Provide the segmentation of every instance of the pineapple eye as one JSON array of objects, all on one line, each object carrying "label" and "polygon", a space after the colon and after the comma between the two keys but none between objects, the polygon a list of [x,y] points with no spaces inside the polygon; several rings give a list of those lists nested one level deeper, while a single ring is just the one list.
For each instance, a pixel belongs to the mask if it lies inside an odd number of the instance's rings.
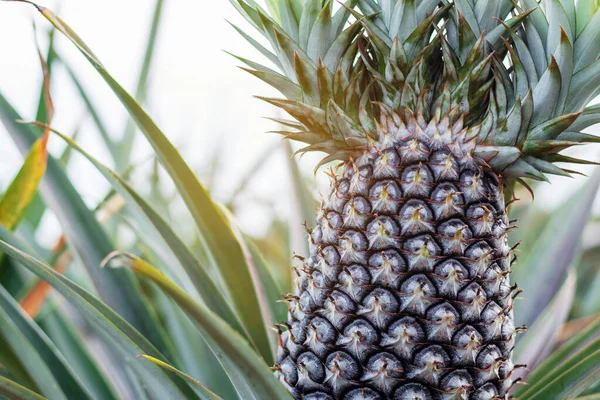
[{"label": "pineapple eye", "polygon": [[439,345],[430,345],[417,353],[413,361],[416,368],[408,375],[410,376],[437,385],[441,374],[446,366],[451,361],[446,351]]},{"label": "pineapple eye", "polygon": [[462,255],[469,244],[473,236],[469,226],[459,219],[452,219],[452,220],[445,222],[438,227],[438,236],[439,238],[445,253],[452,254]]},{"label": "pineapple eye", "polygon": [[435,179],[438,181],[446,180],[447,181],[456,181],[459,177],[460,169],[455,157],[450,152],[441,150],[443,151],[435,151],[430,158],[428,164],[434,174]]},{"label": "pineapple eye", "polygon": [[437,257],[441,254],[441,249],[433,238],[429,235],[422,235],[406,240],[404,244],[404,254],[408,262],[408,270],[412,272],[415,271],[431,271],[433,267],[438,261]]},{"label": "pineapple eye", "polygon": [[324,380],[325,376],[325,370],[323,365],[319,358],[315,354],[311,352],[305,352],[298,357],[296,364],[298,365],[298,369],[304,372],[299,374],[301,380],[304,379],[305,380],[304,384],[309,384],[308,380],[315,382],[320,382]]},{"label": "pineapple eye", "polygon": [[381,395],[373,389],[367,388],[356,388],[345,394],[344,399],[351,400],[381,400]]},{"label": "pineapple eye", "polygon": [[361,379],[364,382],[369,382],[382,392],[390,395],[395,386],[394,380],[401,379],[403,378],[405,368],[403,363],[393,354],[384,352],[376,354],[370,357],[366,364],[366,370]]},{"label": "pineapple eye", "polygon": [[394,149],[386,149],[378,156],[374,163],[375,167],[373,173],[373,177],[377,179],[386,178],[399,178],[400,174],[400,159],[397,153]]},{"label": "pineapple eye", "polygon": [[452,337],[458,326],[460,319],[459,312],[451,304],[447,303],[442,303],[432,307],[427,312],[427,319],[430,323],[427,327],[427,337],[431,340],[435,340],[450,343]]},{"label": "pineapple eye", "polygon": [[374,184],[369,193],[369,200],[371,201],[374,214],[375,213],[383,213],[396,214],[400,205],[400,201],[402,197],[402,191],[395,181],[386,180],[384,181],[380,181]]},{"label": "pineapple eye", "polygon": [[393,398],[399,400],[432,400],[434,398],[429,389],[419,383],[409,383],[396,390],[395,394]]},{"label": "pineapple eye", "polygon": [[326,376],[325,381],[333,390],[336,394],[340,394],[347,388],[352,385],[352,381],[359,379],[361,372],[360,367],[355,359],[347,353],[343,351],[336,351],[328,356],[326,360]]},{"label": "pineapple eye", "polygon": [[381,216],[370,223],[367,228],[367,236],[369,243],[369,250],[380,250],[389,247],[397,247],[399,242],[399,229],[396,223],[392,218],[385,216]]},{"label": "pineapple eye", "polygon": [[413,235],[425,233],[432,233],[434,229],[432,224],[433,218],[433,213],[430,208],[426,205],[424,201],[412,199],[408,201],[401,209],[398,218],[400,222],[402,229],[401,231],[403,235]]},{"label": "pineapple eye", "polygon": [[407,166],[402,175],[402,179],[401,183],[405,198],[406,196],[421,196],[428,197],[434,183],[434,181],[432,174],[428,167],[422,164]]},{"label": "pineapple eye", "polygon": [[359,306],[358,314],[364,316],[372,323],[376,326],[381,329],[385,328],[394,317],[394,316],[398,311],[399,304],[395,296],[388,290],[381,288],[376,288],[361,302],[361,306]]},{"label": "pineapple eye", "polygon": [[465,370],[459,370],[448,374],[442,378],[440,385],[440,389],[448,396],[456,396],[453,398],[459,399],[463,398],[464,399],[468,398],[469,393],[472,391],[473,379],[469,373]]}]

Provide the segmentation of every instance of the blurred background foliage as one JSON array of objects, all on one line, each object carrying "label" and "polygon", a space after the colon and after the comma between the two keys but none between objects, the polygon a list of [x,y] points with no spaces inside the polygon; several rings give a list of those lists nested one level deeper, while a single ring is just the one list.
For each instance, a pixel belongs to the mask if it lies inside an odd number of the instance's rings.
[{"label": "blurred background foliage", "polygon": [[[194,283],[181,278],[174,266],[165,264],[174,254],[160,254],[153,228],[147,230],[139,215],[143,207],[122,196],[123,183],[129,184],[160,215],[199,261],[210,260],[204,234],[198,230],[186,199],[131,119],[73,47],[46,23],[40,23],[35,36],[39,42],[42,64],[37,58],[35,45],[27,47],[29,63],[35,63],[36,74],[16,77],[29,83],[17,94],[11,74],[3,73],[0,79],[0,239],[25,250],[92,293],[98,293],[97,281],[87,264],[98,264],[114,249],[149,260],[190,293],[195,293]],[[87,19],[101,19],[104,28],[92,24],[90,44],[102,44],[106,26],[113,23],[108,42],[119,47],[119,39],[136,40],[137,53],[108,61],[108,65],[130,76],[128,90],[162,127],[223,211],[245,254],[258,269],[267,290],[256,297],[274,301],[280,293],[291,292],[294,256],[305,256],[307,248],[304,222],[313,223],[320,193],[328,189],[322,172],[316,178],[312,170],[316,156],[300,160],[292,155],[297,147],[263,131],[278,129],[275,123],[260,120],[261,116],[279,117],[249,96],[265,92],[232,67],[237,61],[217,51],[217,47],[246,48],[234,33],[220,37],[210,30],[233,31],[222,18],[237,18],[225,1],[203,18],[189,11],[190,4],[160,0],[122,7],[135,14],[134,33],[123,14],[109,21],[113,13],[94,16],[94,9],[87,9]],[[515,227],[510,236],[511,245],[520,243],[519,261],[514,266],[514,280],[524,288],[516,314],[517,324],[530,326],[517,344],[517,363],[527,363],[538,379],[574,354],[579,361],[600,351],[600,218],[596,199],[600,175],[591,167],[582,168],[592,179],[554,178],[552,184],[532,184],[537,198],[534,204],[526,188],[518,187],[515,195],[521,199],[510,206]],[[93,394],[139,396],[127,370],[114,369],[114,354],[102,352],[102,341],[76,308],[42,281],[12,257],[0,256],[0,303],[6,312],[17,301],[72,365],[79,367],[83,379]],[[176,366],[224,398],[235,398],[234,389],[210,352],[189,318],[149,281],[117,274],[126,283],[132,278],[160,327],[143,332],[155,344],[163,342],[162,352],[177,360]],[[16,349],[37,354],[27,343],[35,332],[19,348],[8,330],[0,330],[0,348],[13,350],[0,353],[0,375],[44,391],[33,374],[36,367],[24,364]],[[79,144],[81,152],[45,129],[14,121],[18,119],[47,123]],[[31,10],[0,3],[0,18],[30,19]],[[185,70],[196,70],[202,80],[177,82],[178,64],[192,62]],[[221,272],[208,261],[206,269],[222,292],[232,294]],[[200,96],[196,102],[169,89],[169,85],[187,85]],[[273,322],[283,319],[286,304],[277,302],[270,305]],[[41,195],[36,188],[46,168],[47,141],[50,155]],[[227,63],[224,74],[233,78],[229,81],[210,75]],[[3,53],[13,66],[24,63],[4,48]],[[580,367],[599,375],[600,363]],[[64,1],[61,14],[67,15],[74,2]],[[598,160],[599,149],[592,147],[586,157]],[[199,124],[197,113],[212,117],[209,123]],[[81,30],[85,31],[85,19],[71,18]],[[552,349],[563,349],[555,359],[546,360]],[[103,165],[117,172],[124,180],[115,179]],[[598,385],[592,385],[583,394],[600,392]],[[21,23],[20,29],[32,31],[31,24]],[[270,333],[268,347],[273,348],[275,335]],[[46,65],[48,80],[44,80],[41,65]],[[177,21],[188,12],[188,24]],[[261,353],[269,364],[269,349]],[[35,98],[35,110],[26,107]],[[100,53],[108,56],[113,49],[104,49]],[[569,154],[584,158],[577,149]],[[37,349],[40,357],[50,357]]]}]

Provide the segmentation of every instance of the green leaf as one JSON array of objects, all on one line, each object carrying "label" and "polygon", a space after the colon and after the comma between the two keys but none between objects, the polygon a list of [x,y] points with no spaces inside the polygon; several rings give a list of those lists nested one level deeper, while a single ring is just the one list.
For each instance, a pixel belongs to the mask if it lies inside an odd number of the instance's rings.
[{"label": "green leaf", "polygon": [[567,112],[580,111],[582,107],[585,107],[595,96],[600,86],[600,60],[598,60],[576,73],[573,77],[565,110]]},{"label": "green leaf", "polygon": [[[46,335],[23,311],[19,305],[1,285],[0,288],[0,313],[6,318],[10,319],[21,333],[22,337],[28,341],[35,349],[43,361],[43,364],[49,368],[67,398],[88,399],[92,399],[93,397],[90,392],[86,389],[81,380],[73,369],[68,364],[64,357]],[[25,365],[27,360],[22,360]]]},{"label": "green leaf", "polygon": [[91,392],[94,399],[110,400],[114,400],[118,399],[115,389],[104,374],[101,372],[100,368],[92,358],[85,346],[68,319],[56,308],[51,311],[38,316],[36,320],[59,350],[84,383],[86,388]]},{"label": "green leaf", "polygon": [[228,22],[239,34],[270,61],[281,70],[283,70],[283,67],[278,57],[255,40],[241,29],[228,21]]},{"label": "green leaf", "polygon": [[178,151],[136,101],[113,79],[90,49],[67,24],[49,10],[40,6],[35,7],[80,50],[117,96],[135,121],[154,149],[161,163],[170,175],[201,232],[207,253],[220,272],[229,291],[229,295],[252,340],[259,349],[264,358],[270,362],[274,359],[266,330],[260,317],[261,310],[250,273],[248,269],[240,246],[227,223],[225,218]]},{"label": "green leaf", "polygon": [[553,213],[551,218],[533,246],[531,246],[526,258],[522,259],[514,271],[513,279],[521,285],[526,294],[525,299],[520,301],[519,311],[515,316],[517,325],[525,324],[529,325],[533,323],[561,286],[568,268],[572,263],[580,237],[591,212],[591,206],[596,196],[600,182],[600,170],[590,178],[589,182],[565,203],[560,209]]},{"label": "green leaf", "polygon": [[[600,317],[598,317],[581,332],[569,340],[552,353],[549,357],[547,357],[541,365],[532,372],[528,378],[530,385],[518,387],[515,391],[515,396],[519,396],[544,386],[538,383],[547,378],[552,379],[552,374],[556,375],[561,373],[559,367],[569,360],[574,358],[575,352],[591,339],[593,339],[600,331]],[[592,351],[600,350],[600,339],[594,339],[586,348]]]},{"label": "green leaf", "polygon": [[402,42],[408,38],[416,29],[418,25],[417,14],[417,1],[413,0],[409,0],[407,1],[402,1],[403,5],[403,9],[402,18],[400,23],[396,32],[392,30],[396,28],[392,25],[390,27],[390,32],[395,34],[390,34],[390,38],[394,38],[397,36],[400,41]]},{"label": "green leaf", "polygon": [[157,232],[173,254],[184,268],[190,279],[207,306],[242,334],[247,336],[238,317],[231,308],[228,301],[219,289],[205,267],[191,252],[162,217],[132,188],[119,176],[98,161],[67,137],[58,132],[53,131],[71,147],[77,151],[92,163],[118,193],[122,195],[130,206],[135,210],[139,221],[147,221],[149,227]]},{"label": "green leaf", "polygon": [[189,375],[179,370],[171,365],[153,357],[146,355],[139,356],[150,361],[162,368],[183,378],[187,381],[191,383],[196,392],[200,397],[201,399],[214,400],[222,399],[214,393],[209,390],[205,387],[198,381]]},{"label": "green leaf", "polygon": [[301,99],[302,91],[300,87],[296,84],[286,77],[273,71],[255,70],[245,68],[241,68],[245,71],[259,78],[279,91],[287,98],[291,100],[296,100]]},{"label": "green leaf", "polygon": [[541,76],[540,80],[533,91],[534,110],[534,114],[531,124],[532,128],[548,120],[554,114],[559,98],[555,93],[559,93],[562,83],[560,70],[555,58],[551,56],[551,60],[545,73]]},{"label": "green leaf", "polygon": [[[99,266],[104,258],[115,249],[96,219],[70,181],[61,165],[53,158],[49,156],[44,183],[40,188],[45,201],[58,218],[70,248],[82,261],[102,299],[154,343],[163,352],[168,354],[166,342],[157,328],[157,324],[148,309],[133,281],[133,277],[125,271],[115,271],[101,270]],[[0,96],[0,119],[19,149],[24,153],[28,152],[38,136],[30,126],[15,122],[22,119],[1,94]]]},{"label": "green leaf", "polygon": [[321,0],[306,0],[303,9],[299,24],[299,38],[298,43],[303,49],[307,48],[311,32],[319,14],[321,10]]},{"label": "green leaf", "polygon": [[[530,18],[527,18],[524,22],[525,29],[527,33],[526,38],[526,49],[530,52],[536,68],[537,76],[540,77],[544,74],[548,66],[548,59],[545,50],[545,42],[546,36],[540,31],[536,29],[535,22],[535,18],[541,14],[541,19],[546,27],[546,35],[547,33],[547,23],[541,9],[536,8],[532,13]],[[537,0],[531,0],[535,2]]]},{"label": "green leaf", "polygon": [[599,7],[597,0],[577,0],[576,13],[577,36],[579,36],[584,29],[595,14]]},{"label": "green leaf", "polygon": [[[146,101],[148,81],[152,66],[157,40],[162,18],[164,6],[164,0],[155,0],[155,5],[149,31],[147,37],[147,41],[140,71],[138,76],[135,93],[135,98],[141,105]],[[115,161],[116,165],[115,169],[122,172],[130,165],[132,152],[136,131],[135,123],[128,117],[122,136],[117,146],[118,157]]]},{"label": "green leaf", "polygon": [[552,398],[568,400],[575,398],[589,387],[600,380],[600,350],[594,352],[588,351],[582,351],[575,360],[560,367],[560,374],[552,380],[546,379],[542,380],[543,386],[536,390],[531,390],[530,392],[519,397],[520,400],[528,400],[533,399],[540,400],[544,400]]},{"label": "green leaf", "polygon": [[201,335],[198,334],[198,331],[194,324],[179,306],[160,290],[156,290],[156,294],[160,297],[159,302],[162,313],[164,315],[166,328],[171,336],[182,361],[181,368],[205,384],[210,389],[225,399],[237,399],[237,394],[229,378],[217,358]]},{"label": "green leaf", "polygon": [[46,398],[22,386],[17,383],[6,378],[0,375],[0,395],[6,396],[8,399],[15,400],[45,400]]},{"label": "green leaf", "polygon": [[576,286],[576,272],[571,268],[565,281],[550,303],[532,326],[528,328],[527,332],[517,343],[514,355],[515,363],[527,365],[529,369],[534,369],[552,350],[555,345],[563,323],[566,321],[574,299]]},{"label": "green leaf", "polygon": [[560,31],[560,40],[554,53],[561,75],[561,88],[558,103],[555,111],[555,115],[561,115],[564,111],[565,105],[569,92],[574,69],[574,56],[572,42],[561,26]]},{"label": "green leaf", "polygon": [[12,350],[17,354],[28,373],[44,395],[53,399],[61,400],[62,399],[67,400],[68,398],[63,391],[49,366],[45,363],[43,359],[33,346],[20,331],[18,326],[7,314],[2,307],[0,310],[0,336],[2,336]]},{"label": "green leaf", "polygon": [[455,5],[457,11],[461,13],[467,22],[472,31],[475,36],[479,36],[481,33],[478,22],[473,9],[470,3],[474,3],[468,0],[456,0]]},{"label": "green leaf", "polygon": [[566,114],[544,122],[540,124],[529,132],[527,136],[527,141],[554,140],[558,138],[560,134],[567,130],[580,115],[579,113],[574,113],[572,114]]},{"label": "green leaf", "polygon": [[246,245],[258,273],[260,282],[264,289],[265,293],[271,313],[273,322],[268,325],[272,327],[274,323],[278,323],[287,320],[287,308],[281,300],[284,292],[280,287],[265,259],[263,255],[250,237],[245,236]]},{"label": "green leaf", "polygon": [[324,57],[330,45],[334,38],[334,34],[332,24],[332,0],[327,0],[323,6],[311,30],[308,40],[306,50],[307,55],[313,60],[316,60]]},{"label": "green leaf", "polygon": [[596,105],[592,106],[586,107],[576,121],[571,125],[570,130],[575,131],[581,131],[596,124],[600,123],[600,105]]},{"label": "green leaf", "polygon": [[[546,43],[546,39],[548,36],[549,26],[548,21],[542,7],[541,8],[538,0],[523,0],[524,3],[527,10],[534,10],[531,15],[531,19],[532,23],[531,27],[535,30],[538,36],[544,39],[544,43]],[[530,29],[526,28],[528,37],[530,34]],[[545,46],[541,46],[541,50],[544,50]]]},{"label": "green leaf", "polygon": [[546,54],[549,60],[550,55],[556,53],[556,49],[560,47],[561,35],[562,31],[564,30],[568,37],[568,42],[573,43],[572,27],[570,25],[569,18],[560,0],[551,0],[546,2],[545,14],[549,25],[546,47]]},{"label": "green leaf", "polygon": [[25,367],[18,356],[0,334],[0,348],[4,350],[0,354],[0,365],[2,365],[2,369],[0,371],[0,377],[5,374],[2,372],[10,371],[10,375],[20,384],[36,392],[40,392],[40,391],[36,384],[29,375]]},{"label": "green leaf", "polygon": [[0,223],[10,230],[14,230],[25,211],[37,192],[38,185],[42,178],[46,170],[48,154],[46,147],[48,140],[48,133],[36,141],[27,156],[22,167],[15,178],[9,186],[0,200]]},{"label": "green leaf", "polygon": [[279,383],[265,362],[255,353],[247,342],[207,307],[194,301],[155,267],[140,259],[132,256],[127,256],[126,265],[133,269],[136,273],[150,279],[169,295],[195,323],[198,329],[222,363],[239,393],[242,398],[269,399],[285,399],[291,397],[283,385]]},{"label": "green leaf", "polygon": [[498,24],[496,27],[485,34],[485,39],[491,44],[493,48],[500,48],[502,41],[502,37],[507,32],[507,27],[510,28],[518,27],[519,25],[531,15],[531,13],[526,11],[514,17],[508,19],[503,22],[503,24]]},{"label": "green leaf", "polygon": [[302,88],[302,91],[306,96],[303,101],[308,102],[306,97],[312,101],[309,102],[313,105],[320,105],[320,99],[317,74],[317,70],[305,60],[301,58],[297,52],[294,52],[294,68],[296,73],[296,77],[298,82]]},{"label": "green leaf", "polygon": [[600,52],[600,12],[595,12],[592,18],[578,37],[574,44],[575,60],[575,71],[578,72],[598,59]]},{"label": "green leaf", "polygon": [[[150,392],[155,396],[162,399],[175,398],[196,397],[189,387],[180,380],[175,382],[166,375],[160,368],[149,362],[145,362],[136,357],[140,354],[148,354],[160,359],[167,361],[149,341],[109,307],[84,289],[46,265],[14,247],[4,241],[0,240],[0,250],[23,266],[51,284],[99,333],[126,365],[133,369],[140,380],[144,382]],[[40,358],[38,364],[45,365]]]},{"label": "green leaf", "polygon": [[[244,252],[248,265],[257,281],[256,287],[259,298],[265,312],[262,316],[266,327],[272,327],[277,323],[287,319],[287,308],[280,302],[283,291],[279,288],[268,267],[265,260],[256,247],[241,231],[235,222],[235,217],[227,210],[223,208],[223,213],[228,217],[229,223],[240,243]],[[272,347],[277,348],[277,342],[276,338],[273,334],[270,338],[272,338]]]},{"label": "green leaf", "polygon": [[356,22],[347,28],[339,35],[335,39],[327,51],[327,52],[323,58],[323,63],[331,73],[335,72],[342,58],[346,53],[347,50],[350,46],[352,41],[360,30],[361,26],[359,22]]},{"label": "green leaf", "polygon": [[284,0],[278,2],[279,8],[279,13],[281,24],[283,28],[290,36],[294,41],[298,41],[298,33],[299,25],[293,10],[293,0]]}]

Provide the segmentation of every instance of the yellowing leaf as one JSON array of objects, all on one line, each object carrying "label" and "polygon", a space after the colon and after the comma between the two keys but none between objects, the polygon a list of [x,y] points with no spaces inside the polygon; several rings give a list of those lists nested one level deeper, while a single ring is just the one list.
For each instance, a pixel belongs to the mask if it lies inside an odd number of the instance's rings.
[{"label": "yellowing leaf", "polygon": [[8,229],[13,230],[17,225],[25,210],[32,200],[37,190],[39,183],[45,172],[48,158],[47,147],[49,132],[48,132],[35,142],[22,167],[19,172],[6,191],[0,202],[0,223]]}]

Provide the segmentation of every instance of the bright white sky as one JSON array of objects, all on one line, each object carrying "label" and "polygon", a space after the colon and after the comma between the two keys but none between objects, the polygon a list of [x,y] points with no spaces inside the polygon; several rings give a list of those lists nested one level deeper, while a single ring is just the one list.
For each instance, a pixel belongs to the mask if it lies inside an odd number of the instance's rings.
[{"label": "bright white sky", "polygon": [[[255,95],[276,95],[266,85],[236,67],[239,62],[223,52],[223,49],[256,60],[261,59],[227,23],[225,19],[245,25],[227,0],[166,0],[163,21],[150,88],[148,110],[193,166],[202,172],[220,144],[228,156],[223,160],[216,188],[216,198],[224,198],[238,183],[243,174],[265,147],[280,140],[278,136],[264,132],[277,127],[261,117],[275,114],[274,108],[251,97]],[[154,2],[149,0],[65,0],[39,1],[62,16],[89,45],[116,79],[131,91],[138,72]],[[32,33],[32,21],[36,21],[41,38],[49,24],[30,7],[24,4],[0,2],[0,90],[16,107],[26,119],[33,119],[41,75]],[[108,126],[116,136],[120,135],[125,118],[123,109],[95,72],[65,38],[57,37],[58,52],[72,65],[89,89]],[[286,167],[283,153],[273,157],[249,187],[248,197],[274,201],[278,213],[285,216],[289,203]],[[72,132],[86,113],[64,70],[54,72],[52,90],[56,109],[55,128],[66,133]],[[107,184],[86,163],[78,159],[70,173],[84,197],[92,206],[105,195]],[[0,187],[4,187],[18,168],[21,158],[4,131],[0,128]],[[552,186],[543,184],[536,196],[542,206],[554,206],[584,180],[557,178]],[[263,232],[269,213],[268,207],[252,204],[240,213],[242,228],[251,233]],[[85,122],[79,143],[100,159],[109,160],[90,122]],[[150,152],[142,138],[136,149],[136,160],[146,160]],[[317,156],[302,158],[302,167],[310,177]],[[50,145],[54,151],[62,149],[62,144],[56,137]],[[599,148],[592,148],[587,155],[598,160]],[[46,221],[47,228],[53,221]]]}]

